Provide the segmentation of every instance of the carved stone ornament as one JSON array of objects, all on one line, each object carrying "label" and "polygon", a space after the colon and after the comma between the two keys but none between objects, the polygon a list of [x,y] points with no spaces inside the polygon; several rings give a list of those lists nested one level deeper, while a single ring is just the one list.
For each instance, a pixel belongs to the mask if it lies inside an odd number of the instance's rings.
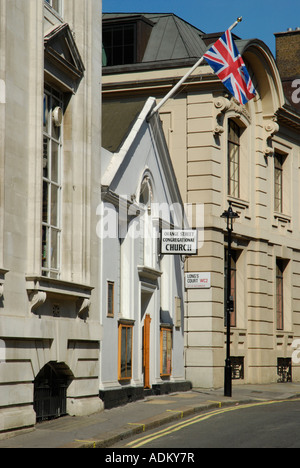
[{"label": "carved stone ornament", "polygon": [[267,147],[265,150],[265,156],[268,157],[273,157],[275,152],[274,148],[270,147]]},{"label": "carved stone ornament", "polygon": [[33,291],[29,292],[28,297],[29,295],[29,301],[31,313],[35,313],[36,309],[37,309],[45,303],[47,296],[46,292],[35,290],[37,291]]},{"label": "carved stone ornament", "polygon": [[88,317],[90,307],[91,305],[91,300],[87,298],[84,299],[80,298],[77,302],[77,314],[79,318],[84,319],[87,315]]},{"label": "carved stone ornament", "polygon": [[265,150],[265,156],[268,157],[273,157],[275,151],[273,147],[272,149],[272,139],[275,134],[279,132],[279,126],[276,120],[278,120],[274,116],[271,120],[267,120],[265,123],[264,127],[266,134],[266,144],[267,146]]},{"label": "carved stone ornament", "polygon": [[268,135],[268,137],[272,137],[275,134],[279,132],[279,127],[278,123],[274,120],[268,120],[265,124],[265,129]]},{"label": "carved stone ornament", "polygon": [[225,131],[224,127],[220,125],[216,125],[213,131],[214,135],[221,135]]},{"label": "carved stone ornament", "polygon": [[252,119],[251,118],[250,114],[246,108],[246,107],[242,105],[233,97],[232,96],[230,100],[228,95],[224,96],[220,96],[214,99],[214,105],[217,110],[218,113],[217,118],[221,115],[219,114],[225,114],[226,112],[231,111],[235,112],[237,115],[245,117],[245,118],[250,124]]},{"label": "carved stone ornament", "polygon": [[227,98],[220,96],[219,97],[214,99],[214,102],[215,108],[220,112],[218,113],[225,112],[229,109],[231,104],[229,100]]}]

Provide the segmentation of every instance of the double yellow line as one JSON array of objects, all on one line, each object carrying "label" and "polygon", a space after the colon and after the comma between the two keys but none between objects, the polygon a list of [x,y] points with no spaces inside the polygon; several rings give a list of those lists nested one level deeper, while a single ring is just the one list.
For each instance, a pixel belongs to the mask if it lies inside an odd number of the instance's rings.
[{"label": "double yellow line", "polygon": [[287,402],[300,401],[300,399],[291,399],[287,400],[276,400],[252,403],[219,409],[203,414],[199,415],[166,428],[155,433],[138,439],[126,445],[126,447],[139,448],[151,442],[164,437],[168,435],[172,434],[192,425],[202,422],[221,414],[238,410],[250,408],[256,406],[263,406]]}]

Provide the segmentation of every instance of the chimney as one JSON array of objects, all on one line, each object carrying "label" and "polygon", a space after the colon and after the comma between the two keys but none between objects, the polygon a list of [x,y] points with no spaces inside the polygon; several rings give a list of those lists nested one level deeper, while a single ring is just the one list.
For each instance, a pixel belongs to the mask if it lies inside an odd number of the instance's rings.
[{"label": "chimney", "polygon": [[296,77],[300,78],[300,28],[294,29],[290,28],[285,32],[275,34],[276,42],[276,58],[277,64],[282,80],[286,80],[287,79],[291,80]]}]

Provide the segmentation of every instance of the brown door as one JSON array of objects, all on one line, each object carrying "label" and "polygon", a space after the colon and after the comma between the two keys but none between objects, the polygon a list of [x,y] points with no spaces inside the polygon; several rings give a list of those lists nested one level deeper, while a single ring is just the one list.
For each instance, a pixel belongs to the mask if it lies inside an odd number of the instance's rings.
[{"label": "brown door", "polygon": [[151,320],[150,315],[147,314],[145,317],[144,324],[144,350],[143,354],[144,374],[144,387],[145,389],[149,389],[151,388],[150,383],[150,328]]}]

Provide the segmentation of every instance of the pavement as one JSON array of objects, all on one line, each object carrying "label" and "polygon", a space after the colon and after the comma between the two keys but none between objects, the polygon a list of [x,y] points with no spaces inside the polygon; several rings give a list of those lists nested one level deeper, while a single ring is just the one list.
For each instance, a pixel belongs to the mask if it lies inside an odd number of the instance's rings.
[{"label": "pavement", "polygon": [[67,416],[56,420],[43,422],[27,432],[14,433],[11,437],[0,441],[0,448],[110,448],[124,440],[138,434],[144,433],[172,422],[206,411],[216,408],[256,402],[284,400],[300,397],[300,383],[277,383],[279,384],[256,385],[233,385],[232,398],[224,397],[224,392],[222,388],[217,390],[195,389],[187,392],[156,396],[151,396],[139,401],[116,408],[106,410],[90,416],[80,417]]}]

